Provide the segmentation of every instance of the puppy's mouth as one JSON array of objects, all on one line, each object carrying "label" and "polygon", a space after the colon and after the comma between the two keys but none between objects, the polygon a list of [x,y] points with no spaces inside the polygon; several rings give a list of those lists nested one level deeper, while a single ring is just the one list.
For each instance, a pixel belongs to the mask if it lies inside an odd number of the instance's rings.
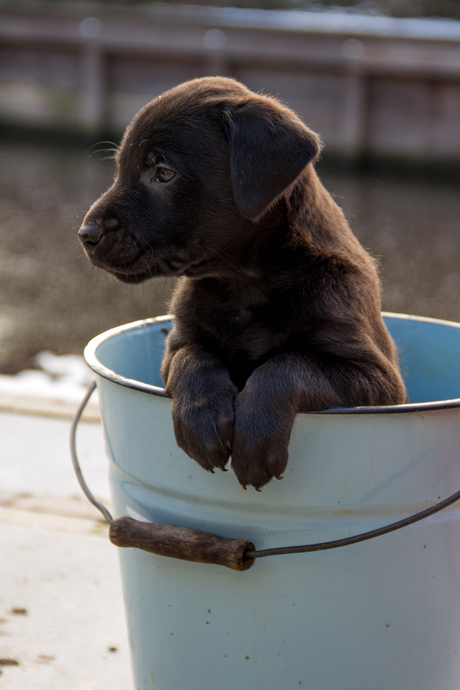
[{"label": "puppy's mouth", "polygon": [[155,275],[155,271],[143,257],[141,252],[134,257],[124,256],[117,260],[114,256],[106,257],[97,256],[93,253],[89,252],[85,249],[86,256],[94,266],[98,268],[103,269],[115,277],[122,282],[129,283],[139,283],[149,279]]},{"label": "puppy's mouth", "polygon": [[[151,262],[150,266],[145,262],[144,270],[136,271],[134,266],[116,267],[100,264],[100,267],[104,268],[117,278],[119,281],[130,284],[140,283],[152,278],[158,278],[162,277],[177,278],[182,276],[186,276],[192,278],[203,277],[203,274],[207,274],[206,268],[210,268],[206,261],[203,268],[202,262],[196,262],[170,258],[160,257],[155,262]],[[213,273],[210,269],[208,274],[212,275]],[[139,261],[135,262],[138,266]]]},{"label": "puppy's mouth", "polygon": [[152,252],[140,252],[134,261],[128,262],[126,260],[120,261],[114,261],[111,256],[110,260],[89,255],[88,257],[96,267],[104,269],[123,283],[132,284],[141,283],[155,277],[178,277],[184,274],[188,267],[189,263],[181,258],[163,257],[160,256],[153,258]]},{"label": "puppy's mouth", "polygon": [[122,273],[118,271],[114,270],[108,269],[111,274],[113,275],[121,282],[129,284],[136,284],[141,283],[153,277],[152,272],[150,271],[143,273]]},{"label": "puppy's mouth", "polygon": [[118,281],[128,284],[136,284],[141,283],[155,277],[170,276],[171,273],[163,271],[156,263],[151,265],[141,259],[130,265],[116,265],[99,261],[93,262],[96,266],[105,270],[115,277]]}]

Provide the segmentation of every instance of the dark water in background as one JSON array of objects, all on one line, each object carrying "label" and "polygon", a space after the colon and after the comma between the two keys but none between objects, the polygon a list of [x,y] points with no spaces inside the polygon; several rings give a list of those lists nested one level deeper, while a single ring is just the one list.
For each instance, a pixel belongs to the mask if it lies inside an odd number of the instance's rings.
[{"label": "dark water in background", "polygon": [[[48,349],[58,354],[79,353],[93,336],[116,325],[165,313],[173,281],[157,280],[137,286],[123,286],[104,272],[92,268],[85,258],[76,237],[80,221],[90,204],[110,185],[113,175],[113,161],[103,160],[103,154],[90,154],[85,147],[61,148],[47,144],[0,142],[0,371],[11,373],[31,363],[36,352]],[[347,213],[355,233],[366,248],[380,260],[383,283],[383,309],[460,321],[460,185],[454,181],[425,181],[382,172],[357,175],[338,173],[320,163],[318,170],[324,183]]]},{"label": "dark water in background", "polygon": [[55,145],[25,144],[0,142],[0,371],[9,373],[32,363],[34,354],[43,350],[50,350],[58,354],[69,353],[81,354],[88,340],[104,330],[123,323],[164,313],[172,285],[172,281],[157,281],[134,287],[124,286],[106,273],[93,268],[84,256],[76,235],[80,222],[90,205],[112,183],[114,166],[113,161],[103,160],[104,154],[90,154],[85,147],[59,148]]}]

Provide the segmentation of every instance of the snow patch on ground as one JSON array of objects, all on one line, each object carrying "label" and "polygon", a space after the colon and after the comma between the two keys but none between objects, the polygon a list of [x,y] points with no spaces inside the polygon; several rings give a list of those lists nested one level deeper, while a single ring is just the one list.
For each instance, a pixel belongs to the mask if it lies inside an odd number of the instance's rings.
[{"label": "snow patch on ground", "polygon": [[[68,402],[80,402],[84,395],[90,382],[94,379],[94,374],[88,367],[83,358],[77,355],[65,355],[59,356],[45,350],[36,356],[37,370],[24,370],[13,376],[7,375],[0,375],[0,394],[16,395],[29,397],[62,400]],[[95,402],[97,399],[97,390],[93,396]]]}]

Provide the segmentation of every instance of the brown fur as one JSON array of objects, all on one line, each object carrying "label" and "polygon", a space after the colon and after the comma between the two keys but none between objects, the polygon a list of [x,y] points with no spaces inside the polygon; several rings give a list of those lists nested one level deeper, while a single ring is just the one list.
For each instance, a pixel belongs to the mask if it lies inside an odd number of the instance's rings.
[{"label": "brown fur", "polygon": [[344,216],[318,178],[313,164],[320,150],[320,140],[292,112],[274,99],[257,95],[232,79],[205,78],[183,84],[143,107],[126,131],[118,154],[116,183],[91,207],[80,230],[80,238],[91,261],[126,282],[138,282],[154,276],[181,276],[171,305],[175,318],[162,368],[166,389],[172,395],[174,427],[178,444],[207,470],[224,469],[230,455],[232,468],[241,484],[259,489],[274,477],[280,478],[286,466],[291,429],[296,413],[342,406],[399,404],[407,401],[394,345],[381,319],[380,286],[375,264],[353,235]]}]

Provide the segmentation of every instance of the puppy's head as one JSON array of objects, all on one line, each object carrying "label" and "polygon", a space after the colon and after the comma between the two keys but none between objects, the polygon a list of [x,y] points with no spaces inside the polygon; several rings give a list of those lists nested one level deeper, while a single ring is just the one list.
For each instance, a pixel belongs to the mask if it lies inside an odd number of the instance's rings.
[{"label": "puppy's head", "polygon": [[273,99],[255,94],[234,80],[216,77],[193,80],[167,92],[144,107],[125,131],[117,156],[117,174],[114,184],[89,210],[79,231],[79,237],[90,260],[125,282],[139,282],[153,276],[177,275],[198,276],[211,275],[230,266],[228,257],[238,260],[238,254],[247,254],[248,238],[263,230],[261,219],[319,153],[319,139],[292,112]]}]

